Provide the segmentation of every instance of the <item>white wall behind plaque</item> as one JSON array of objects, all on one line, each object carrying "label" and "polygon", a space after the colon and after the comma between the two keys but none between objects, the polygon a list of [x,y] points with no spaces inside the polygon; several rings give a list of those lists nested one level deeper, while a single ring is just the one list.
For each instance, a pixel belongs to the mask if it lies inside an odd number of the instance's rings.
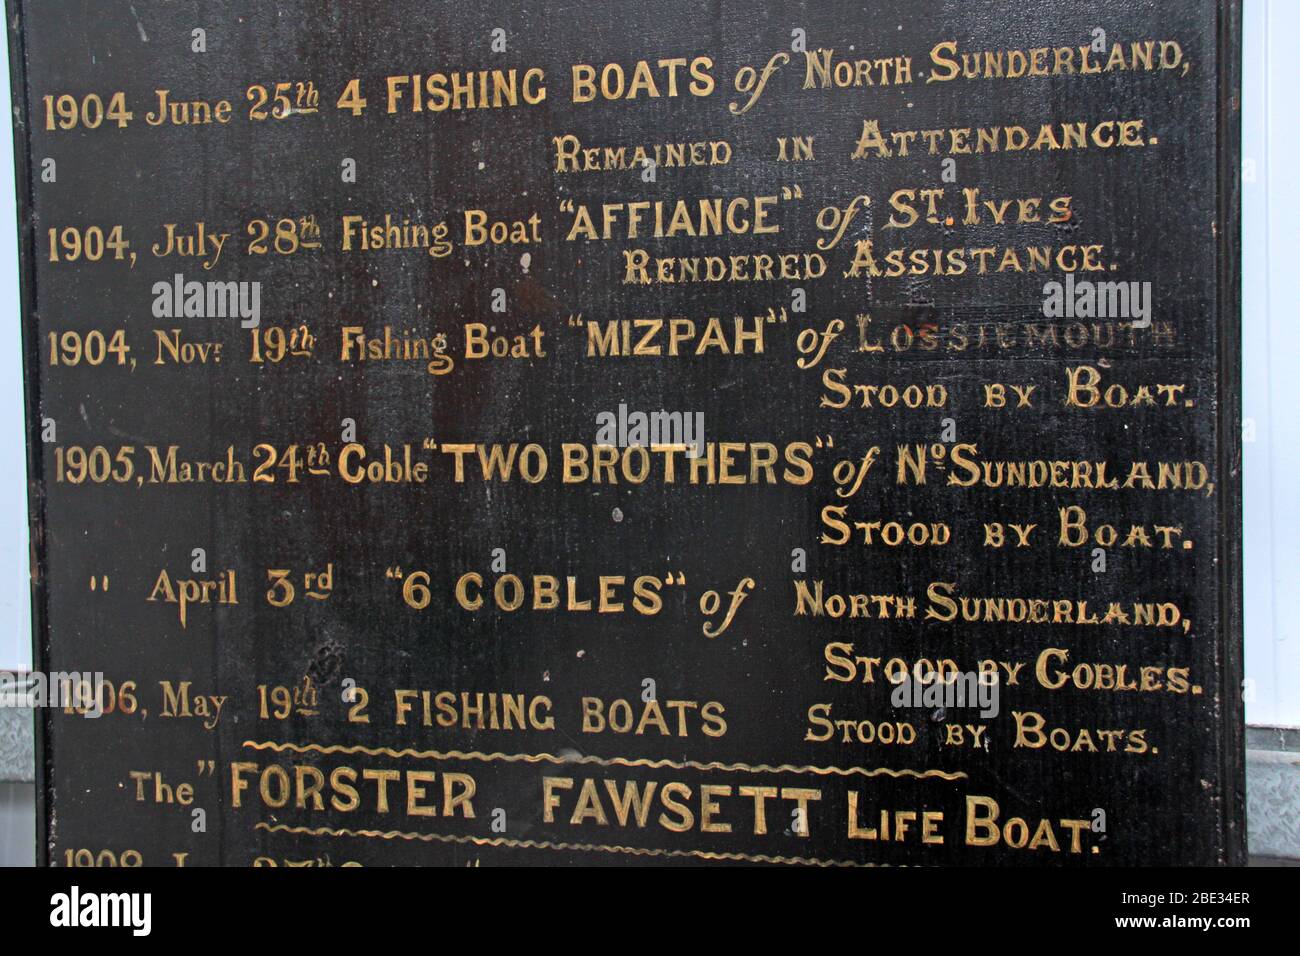
[{"label": "white wall behind plaque", "polygon": [[[0,311],[5,323],[5,345],[0,351],[0,670],[27,670],[31,663],[30,591],[27,514],[24,403],[22,383],[22,358],[17,327],[20,320],[16,231],[16,199],[14,173],[12,123],[0,122],[0,166],[4,171],[0,179],[0,220],[6,224],[0,231]],[[8,53],[7,44],[0,44],[5,104],[10,102]]]},{"label": "white wall behind plaque", "polygon": [[1300,359],[1300,272],[1293,260],[1300,213],[1300,124],[1296,123],[1298,90],[1294,77],[1294,52],[1300,41],[1300,4],[1290,0],[1248,0],[1243,10],[1243,301],[1244,559],[1246,715],[1250,724],[1300,725],[1300,607],[1294,602],[1300,594],[1300,378],[1295,367]]}]

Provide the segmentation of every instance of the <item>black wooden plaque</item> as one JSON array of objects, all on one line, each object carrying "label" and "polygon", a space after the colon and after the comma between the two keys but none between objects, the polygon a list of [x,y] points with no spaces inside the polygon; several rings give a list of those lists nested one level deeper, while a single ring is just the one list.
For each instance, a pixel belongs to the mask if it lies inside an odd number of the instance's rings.
[{"label": "black wooden plaque", "polygon": [[1239,574],[1237,7],[1206,2],[426,3],[9,2],[30,446],[35,660],[54,697],[38,716],[41,858],[51,865],[489,865],[755,863],[842,865],[1238,864],[1244,855]]}]

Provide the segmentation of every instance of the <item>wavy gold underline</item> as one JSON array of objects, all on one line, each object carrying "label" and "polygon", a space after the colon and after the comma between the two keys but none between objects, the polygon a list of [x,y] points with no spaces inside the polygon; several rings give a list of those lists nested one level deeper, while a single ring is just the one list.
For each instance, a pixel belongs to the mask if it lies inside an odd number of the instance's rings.
[{"label": "wavy gold underline", "polygon": [[877,864],[851,861],[698,850],[690,849],[662,849],[612,845],[523,840],[501,837],[490,838],[473,836],[396,831],[358,830],[269,824],[259,821],[254,828],[270,832],[281,832],[317,836],[374,838],[389,840],[405,840],[526,849],[543,849],[560,851],[600,852],[657,857],[687,857],[709,860],[819,866],[824,867],[873,867]]},{"label": "wavy gold underline", "polygon": [[532,754],[508,754],[499,752],[418,750],[407,748],[396,750],[386,747],[367,747],[359,745],[332,745],[261,742],[249,740],[242,745],[257,750],[285,752],[332,754],[338,753],[403,758],[446,760],[465,760],[567,764],[592,764],[603,766],[642,767],[653,769],[690,769],[702,771],[715,770],[754,773],[797,773],[848,776],[852,775],[933,778],[951,781],[966,779],[968,774],[960,771],[950,772],[935,769],[924,770],[887,768],[798,766],[787,764],[779,765],[686,761],[675,761],[664,759],[612,757],[608,758],[591,755],[564,756],[546,753]]}]

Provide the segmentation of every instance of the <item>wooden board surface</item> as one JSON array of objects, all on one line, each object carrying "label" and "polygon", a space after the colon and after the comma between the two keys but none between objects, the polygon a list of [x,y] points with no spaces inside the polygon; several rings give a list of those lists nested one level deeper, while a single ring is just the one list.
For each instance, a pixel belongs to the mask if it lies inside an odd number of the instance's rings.
[{"label": "wooden board surface", "polygon": [[51,865],[716,863],[1089,865],[1240,862],[1244,856],[1239,568],[1237,7],[1195,3],[610,3],[604,4],[10,3],[30,445],[36,659],[43,674],[101,675],[102,717],[53,706],[38,717],[43,855]]}]

